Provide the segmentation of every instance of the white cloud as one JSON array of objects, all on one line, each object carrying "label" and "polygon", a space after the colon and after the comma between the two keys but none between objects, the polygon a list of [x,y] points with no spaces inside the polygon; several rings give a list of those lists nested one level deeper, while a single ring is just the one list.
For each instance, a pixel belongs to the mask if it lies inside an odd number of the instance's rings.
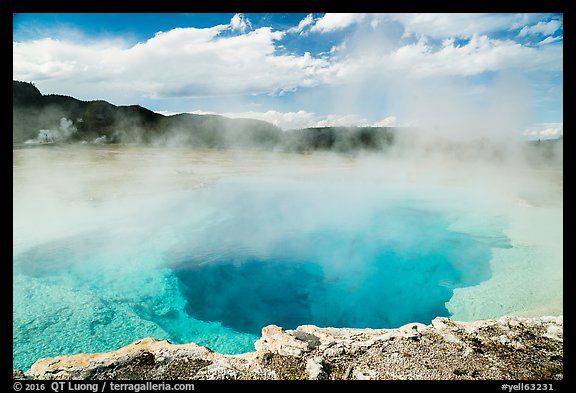
[{"label": "white cloud", "polygon": [[358,126],[365,127],[371,125],[368,120],[364,118],[354,114],[330,114],[319,120],[312,127],[323,127],[346,126]]},{"label": "white cloud", "polygon": [[547,36],[552,34],[561,28],[562,24],[559,20],[554,19],[547,22],[541,21],[534,25],[530,26],[524,26],[520,31],[518,35],[520,37],[524,37],[528,35],[538,35],[538,34]]},{"label": "white cloud", "polygon": [[[425,76],[436,75],[474,75],[489,71],[495,71],[509,69],[519,69],[523,70],[534,69],[561,69],[562,51],[552,48],[548,50],[543,48],[539,50],[521,45],[511,40],[505,40],[491,39],[487,36],[474,35],[466,45],[457,45],[448,41],[439,51],[434,51],[427,47],[417,54],[419,62],[413,69],[415,73]],[[398,59],[404,65],[403,59]]]},{"label": "white cloud", "polygon": [[524,131],[524,135],[525,135],[534,139],[538,138],[543,139],[550,139],[559,137],[563,135],[563,123],[541,123],[529,128]]},{"label": "white cloud", "polygon": [[220,113],[200,111],[190,112],[197,114],[219,114],[231,118],[249,118],[261,120],[269,122],[283,129],[295,129],[311,127],[343,126],[360,125],[368,125],[367,120],[356,115],[346,114],[342,115],[330,114],[322,116],[314,113],[301,110],[293,112],[282,112],[271,110],[264,112],[253,111],[239,112],[224,112]]},{"label": "white cloud", "polygon": [[563,36],[557,36],[555,37],[549,36],[544,39],[536,44],[537,45],[539,46],[548,44],[559,41],[563,39]]},{"label": "white cloud", "polygon": [[275,43],[286,34],[267,27],[260,28],[241,35],[221,36],[221,32],[230,28],[235,23],[238,29],[243,26],[239,21],[203,29],[189,28],[180,28],[158,33],[152,38],[131,47],[126,47],[114,42],[103,42],[82,43],[50,39],[13,43],[13,79],[36,81],[42,89],[53,92],[64,91],[71,95],[90,89],[95,94],[106,94],[98,98],[107,97],[113,91],[130,91],[153,97],[177,97],[219,95],[274,93],[294,90],[301,86],[314,86],[317,82],[317,74],[329,65],[326,59],[317,58],[307,53],[303,55],[282,55],[275,53]]},{"label": "white cloud", "polygon": [[107,56],[114,57],[123,49],[117,44],[111,44],[105,41],[88,45],[81,45],[70,42],[66,42],[49,38],[45,38],[40,40],[23,43],[13,42],[14,69],[14,78],[24,80],[40,80],[52,78],[63,78],[89,72],[94,76],[98,75],[98,70]]},{"label": "white cloud", "polygon": [[469,38],[475,34],[479,35],[519,28],[527,23],[535,22],[542,15],[536,14],[478,13],[394,13],[372,14],[346,14],[342,13],[336,14],[328,13],[323,17],[319,19],[310,31],[325,33],[345,28],[357,23],[369,23],[373,28],[386,23],[399,23],[404,29],[404,37],[413,35],[420,36],[424,35],[434,38],[458,37]]},{"label": "white cloud", "polygon": [[288,33],[299,33],[303,31],[306,27],[311,25],[313,22],[313,16],[312,14],[308,14],[305,18],[300,21],[298,25],[287,30]]},{"label": "white cloud", "polygon": [[554,137],[559,136],[563,133],[563,129],[560,127],[548,127],[540,132],[540,135],[547,137]]},{"label": "white cloud", "polygon": [[[224,116],[232,118],[248,118],[266,121],[275,125],[283,129],[302,128],[308,127],[315,122],[316,114],[301,110],[293,112],[281,112],[273,110],[269,110],[265,112],[252,111],[240,112],[230,112],[218,113]],[[201,114],[203,112],[197,111],[193,113]]]},{"label": "white cloud", "polygon": [[373,122],[355,114],[334,114],[320,115],[302,110],[295,112],[280,112],[271,110],[266,112],[257,112],[251,111],[247,112],[225,113],[220,114],[232,118],[252,118],[267,121],[283,129],[293,129],[313,127],[355,126],[367,127],[372,126],[386,127],[398,125],[396,116],[390,116],[379,121]]},{"label": "white cloud", "polygon": [[[176,112],[169,110],[157,110],[153,112],[160,114],[164,116],[170,116],[182,113],[183,112]],[[193,112],[188,112],[191,113]],[[197,113],[200,114],[202,113]]]},{"label": "white cloud", "polygon": [[485,35],[473,35],[465,45],[457,45],[453,39],[445,39],[440,47],[429,44],[425,37],[421,37],[416,43],[405,45],[389,52],[382,52],[375,48],[360,57],[356,56],[352,52],[348,57],[343,53],[337,54],[345,59],[334,65],[334,73],[327,76],[334,78],[331,82],[335,83],[339,80],[351,80],[358,78],[399,75],[403,77],[422,78],[459,75],[463,76],[476,75],[489,71],[496,71],[512,69],[521,70],[562,70],[562,47],[544,46],[537,48],[524,46],[512,40],[504,40],[492,39]]},{"label": "white cloud", "polygon": [[316,23],[312,26],[311,31],[325,33],[342,29],[354,24],[362,21],[366,18],[366,14],[358,13],[326,13],[323,17],[319,18]]},{"label": "white cloud", "polygon": [[[251,22],[241,14],[235,14],[229,24],[200,29],[194,28],[180,28],[158,33],[152,38],[131,47],[108,41],[81,43],[63,40],[47,39],[13,44],[13,75],[15,79],[35,81],[48,91],[67,91],[71,93],[86,90],[84,84],[97,82],[103,92],[116,90],[133,91],[153,97],[178,97],[245,94],[280,94],[305,86],[313,86],[323,83],[348,82],[347,78],[367,72],[372,75],[401,70],[405,75],[423,77],[442,75],[474,75],[484,72],[510,68],[561,70],[562,48],[544,45],[560,39],[549,37],[541,41],[538,48],[523,46],[512,40],[491,39],[487,35],[473,34],[465,45],[456,45],[453,35],[445,38],[441,47],[427,43],[425,32],[431,36],[444,35],[458,31],[463,35],[472,30],[493,30],[520,18],[524,23],[533,16],[478,14],[327,14],[314,23],[312,13],[306,16],[293,31],[301,31],[308,26],[317,31],[327,32],[359,22],[371,23],[375,20],[394,20],[402,22],[408,31],[422,34],[416,43],[400,46],[383,45],[370,34],[359,38],[361,45],[354,44],[347,48],[346,41],[334,46],[330,53],[317,57],[310,54],[296,55],[277,53],[278,42],[287,33],[264,27],[240,35],[222,36],[224,30],[247,30]],[[551,31],[557,28],[552,22],[534,24],[533,31]],[[362,53],[357,52],[359,47],[365,48]]]},{"label": "white cloud", "polygon": [[[562,71],[562,47],[548,47],[544,45],[559,40],[554,38],[544,40],[536,47],[524,45],[511,39],[493,39],[488,33],[518,29],[527,22],[531,23],[543,16],[536,14],[356,14],[352,16],[345,14],[326,14],[323,18],[319,19],[312,30],[321,31],[330,31],[357,23],[376,25],[394,22],[404,27],[404,38],[393,42],[376,39],[370,30],[357,31],[351,45],[346,45],[347,41],[333,47],[330,52],[331,66],[323,69],[320,77],[324,82],[339,84],[352,83],[374,77],[385,78],[401,77],[422,78],[445,76],[468,76],[503,70],[534,71]],[[401,43],[412,40],[407,36],[417,36],[417,41],[406,44]],[[441,45],[437,44],[437,38],[442,38]],[[466,41],[456,40],[458,36]]]},{"label": "white cloud", "polygon": [[238,31],[242,33],[246,32],[248,30],[252,29],[252,25],[249,19],[247,18],[242,14],[235,14],[231,20],[230,25],[232,30],[234,31]]},{"label": "white cloud", "polygon": [[389,116],[373,124],[373,126],[382,127],[388,127],[397,126],[398,124],[398,122],[396,116]]},{"label": "white cloud", "polygon": [[488,13],[413,13],[411,14],[389,14],[386,16],[392,20],[400,22],[405,27],[404,35],[424,35],[436,38],[457,37],[469,38],[476,34],[481,35],[497,31],[507,30],[521,21],[525,23],[540,17],[538,14],[508,14],[504,13],[500,14]]},{"label": "white cloud", "polygon": [[[302,110],[291,112],[281,112],[273,110],[269,110],[264,112],[260,111],[226,112],[218,112],[199,110],[195,110],[187,113],[204,115],[207,114],[215,114],[235,119],[242,118],[256,119],[268,122],[277,126],[282,129],[294,129],[310,127],[314,126],[321,118],[313,113]],[[178,114],[179,112],[161,110],[156,112],[166,116]]]},{"label": "white cloud", "polygon": [[[344,126],[363,126],[386,127],[397,126],[398,122],[396,116],[389,116],[381,120],[375,122],[371,122],[360,116],[353,114],[335,114],[319,115],[315,113],[302,110],[291,112],[281,112],[273,110],[269,110],[264,112],[255,111],[235,112],[213,112],[200,110],[196,110],[188,113],[199,114],[216,114],[231,118],[246,118],[262,120],[273,124],[285,130],[313,127]],[[167,116],[177,114],[176,112],[168,111],[158,111],[156,112]]]}]

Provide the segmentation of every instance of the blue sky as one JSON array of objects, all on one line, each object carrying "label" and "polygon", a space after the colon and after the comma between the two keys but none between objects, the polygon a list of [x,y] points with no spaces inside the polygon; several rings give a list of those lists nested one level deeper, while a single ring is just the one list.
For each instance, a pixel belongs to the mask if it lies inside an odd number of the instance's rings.
[{"label": "blue sky", "polygon": [[559,14],[238,14],[231,13],[146,14],[14,14],[13,21],[13,79],[34,82],[42,92],[69,95],[85,100],[103,99],[117,105],[138,104],[164,114],[183,112],[222,114],[231,117],[251,117],[269,121],[285,129],[313,126],[340,125],[412,125],[456,136],[554,137],[563,133],[563,15]]}]

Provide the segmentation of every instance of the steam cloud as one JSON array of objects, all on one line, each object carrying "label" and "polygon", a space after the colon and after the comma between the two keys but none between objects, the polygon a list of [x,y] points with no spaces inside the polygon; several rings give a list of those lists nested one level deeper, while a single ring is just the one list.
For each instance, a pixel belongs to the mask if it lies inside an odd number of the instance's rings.
[{"label": "steam cloud", "polygon": [[[24,143],[29,145],[34,144],[41,144],[61,142],[65,142],[70,141],[72,136],[78,132],[78,128],[74,125],[72,120],[62,117],[57,127],[48,129],[40,129],[36,138],[26,140]],[[89,143],[96,144],[104,144],[110,141],[105,134],[94,139]],[[87,141],[83,141],[80,143],[88,143]],[[82,118],[77,120],[81,122]]]},{"label": "steam cloud", "polygon": [[[311,292],[315,296],[326,295],[322,304],[337,305],[331,298],[341,296],[363,324],[362,304],[349,299],[373,300],[382,294],[382,281],[369,280],[370,286],[362,286],[362,279],[372,267],[368,259],[354,252],[359,246],[367,256],[379,250],[367,247],[370,233],[359,229],[355,238],[337,228],[361,226],[376,219],[371,210],[386,204],[386,200],[438,201],[447,217],[459,216],[451,230],[465,235],[454,238],[461,246],[468,235],[489,237],[503,228],[512,248],[499,249],[490,265],[492,277],[473,275],[481,266],[471,268],[468,283],[483,282],[469,288],[457,288],[447,306],[455,319],[493,318],[507,312],[527,315],[562,314],[562,170],[556,167],[534,169],[517,146],[442,141],[406,135],[389,151],[349,155],[322,152],[299,154],[253,150],[197,150],[179,147],[61,144],[48,148],[14,149],[14,269],[15,279],[14,339],[16,364],[26,369],[38,358],[66,353],[109,351],[149,335],[177,343],[196,342],[227,353],[252,350],[257,335],[232,331],[227,325],[254,332],[262,320],[273,324],[274,314],[260,320],[266,302],[290,298],[290,309],[283,308],[281,319],[295,325],[303,323],[292,316],[306,316],[307,292],[298,291],[303,277],[312,284],[346,279],[351,289],[361,288],[354,299],[343,292]],[[229,301],[241,296],[228,286],[228,276],[243,277],[241,289],[269,297],[252,297],[243,320],[216,313],[210,303],[194,306],[194,299]],[[302,248],[320,242],[327,245],[321,268],[273,259],[288,247],[291,256],[308,255]],[[401,239],[395,244],[417,254],[423,241],[402,243],[411,227],[382,226],[384,238]],[[231,192],[225,186],[236,183],[250,183],[249,192]],[[406,306],[391,324],[415,318]],[[322,311],[330,315],[340,314],[345,322],[350,316],[335,307]],[[379,305],[394,308],[398,304],[388,295]],[[433,245],[438,232],[425,233],[425,243]],[[441,288],[449,299],[452,282],[449,278]],[[39,339],[52,336],[54,345],[48,346]],[[227,326],[202,320],[222,318]],[[186,281],[190,288],[183,290],[176,280]],[[214,297],[205,294],[204,287],[218,292]],[[430,314],[447,311],[441,305]],[[546,157],[534,156],[542,166]],[[201,197],[188,198],[190,190]]]},{"label": "steam cloud", "polygon": [[38,134],[36,138],[25,141],[26,144],[35,144],[46,143],[59,142],[68,140],[71,136],[77,132],[76,126],[74,126],[73,121],[64,117],[60,119],[59,125],[55,128],[49,129],[41,129]]}]

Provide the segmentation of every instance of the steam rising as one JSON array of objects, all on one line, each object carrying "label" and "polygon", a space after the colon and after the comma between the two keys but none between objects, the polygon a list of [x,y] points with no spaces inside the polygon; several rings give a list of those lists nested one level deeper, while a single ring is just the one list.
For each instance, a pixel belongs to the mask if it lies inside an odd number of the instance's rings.
[{"label": "steam rising", "polygon": [[41,129],[38,134],[37,138],[26,140],[25,143],[30,144],[49,143],[67,141],[71,136],[77,132],[77,129],[74,125],[72,121],[64,117],[60,119],[58,127],[51,129]]},{"label": "steam rising", "polygon": [[[562,168],[548,155],[526,154],[522,146],[438,142],[407,135],[388,151],[348,155],[325,152],[303,154],[245,150],[195,150],[190,148],[76,144],[14,150],[14,365],[26,368],[39,357],[114,349],[148,335],[181,343],[193,341],[227,353],[250,351],[263,323],[282,323],[290,327],[312,322],[322,325],[393,327],[416,319],[427,324],[437,314],[465,320],[498,317],[506,314],[529,315],[562,314]],[[386,268],[389,260],[404,261]]]}]

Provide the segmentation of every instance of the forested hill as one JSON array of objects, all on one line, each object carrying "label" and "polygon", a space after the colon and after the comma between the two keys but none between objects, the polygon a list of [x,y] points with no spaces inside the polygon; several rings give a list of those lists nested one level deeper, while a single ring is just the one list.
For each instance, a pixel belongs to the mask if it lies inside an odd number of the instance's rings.
[{"label": "forested hill", "polygon": [[137,105],[127,106],[117,106],[105,101],[82,101],[72,97],[52,94],[43,95],[32,83],[13,81],[13,144],[65,142],[110,143],[132,143],[162,145],[179,145],[203,148],[257,148],[290,151],[331,150],[343,152],[357,150],[380,150],[392,144],[398,129],[387,127],[336,127],[310,128],[284,131],[269,122],[252,119],[233,119],[218,115],[181,114],[164,116]]},{"label": "forested hill", "polygon": [[224,148],[231,145],[244,146],[252,145],[269,146],[276,144],[282,132],[278,127],[264,121],[248,119],[231,119],[216,115],[177,114],[172,116],[164,116],[137,105],[127,106],[117,106],[105,101],[82,101],[72,97],[59,95],[42,95],[36,87],[29,83],[13,81],[13,143],[23,143],[30,140],[48,141],[85,142],[99,141],[113,143],[172,144],[188,144],[200,147],[209,147]]}]

